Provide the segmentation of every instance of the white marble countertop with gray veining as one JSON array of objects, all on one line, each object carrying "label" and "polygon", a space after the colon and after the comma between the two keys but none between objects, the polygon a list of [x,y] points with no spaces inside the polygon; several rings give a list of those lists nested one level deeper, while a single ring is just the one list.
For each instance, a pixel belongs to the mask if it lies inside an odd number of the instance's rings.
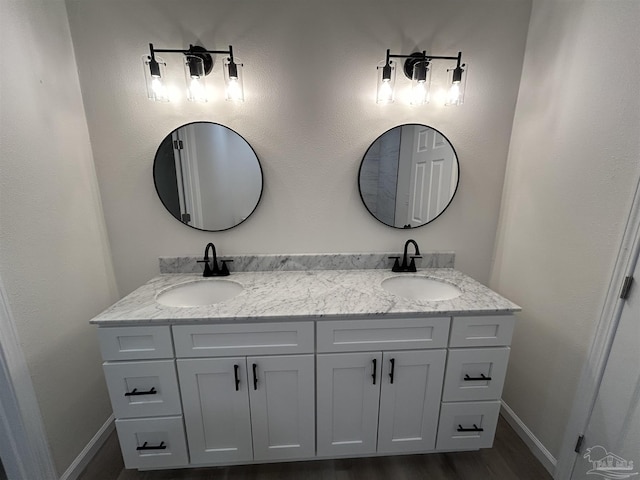
[{"label": "white marble countertop with gray veining", "polygon": [[[494,314],[518,312],[520,307],[459,271],[448,268],[424,268],[415,273],[394,273],[387,269],[347,270],[274,271],[234,272],[224,279],[240,283],[244,288],[242,293],[221,303],[203,306],[177,307],[164,306],[156,301],[156,296],[167,289],[183,283],[198,281],[215,281],[222,277],[204,278],[197,274],[164,274],[154,278],[91,320],[91,323],[106,326],[133,324],[228,323],[234,321],[272,321],[370,318],[384,316],[393,318],[404,317],[450,315]],[[382,288],[381,283],[386,277],[420,275],[454,284],[463,292],[455,299],[438,301],[411,300],[393,295]]]}]

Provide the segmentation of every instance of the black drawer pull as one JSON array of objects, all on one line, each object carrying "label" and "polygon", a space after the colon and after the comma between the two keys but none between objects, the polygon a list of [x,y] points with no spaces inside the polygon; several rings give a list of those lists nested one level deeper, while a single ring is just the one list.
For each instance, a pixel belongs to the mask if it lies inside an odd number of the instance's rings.
[{"label": "black drawer pull", "polygon": [[258,383],[257,370],[257,364],[254,363],[252,366],[253,372],[253,376],[254,390],[257,390]]},{"label": "black drawer pull", "polygon": [[167,448],[163,440],[159,445],[153,446],[148,446],[148,442],[144,442],[143,446],[139,446],[135,449],[138,451],[145,450],[163,450]]},{"label": "black drawer pull", "polygon": [[372,361],[373,363],[373,374],[372,372],[373,385],[377,384],[376,383],[377,362],[377,359],[374,358]]},{"label": "black drawer pull", "polygon": [[393,384],[394,380],[395,363],[395,359],[391,358],[393,359],[390,359],[390,371],[389,375],[390,379],[390,384]]},{"label": "black drawer pull", "polygon": [[138,391],[136,387],[130,392],[126,392],[124,395],[125,397],[130,396],[151,395],[156,394],[158,393],[155,388],[156,387],[152,387],[150,390],[146,391]]},{"label": "black drawer pull", "polygon": [[239,365],[235,364],[234,367],[235,386],[235,390],[238,391],[239,391],[239,387],[240,381],[238,373],[239,373]]},{"label": "black drawer pull", "polygon": [[484,376],[486,375],[482,373],[481,372],[480,377],[471,377],[467,374],[465,374],[464,381],[489,381],[493,379],[489,376]]},{"label": "black drawer pull", "polygon": [[473,428],[465,428],[460,425],[458,425],[457,431],[460,432],[482,432],[485,430],[482,428],[476,426],[478,425],[474,424],[473,423]]}]

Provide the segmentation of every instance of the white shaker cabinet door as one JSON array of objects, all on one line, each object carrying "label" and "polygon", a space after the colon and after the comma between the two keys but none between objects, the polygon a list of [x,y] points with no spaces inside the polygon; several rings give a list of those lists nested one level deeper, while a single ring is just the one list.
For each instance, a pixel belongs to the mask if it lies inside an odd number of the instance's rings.
[{"label": "white shaker cabinet door", "polygon": [[377,432],[382,352],[365,352],[360,353],[322,354],[317,355],[317,456],[338,456],[375,453]]},{"label": "white shaker cabinet door", "polygon": [[315,378],[314,355],[300,355],[247,357],[247,370],[251,378],[249,389],[254,458],[256,460],[278,460],[313,457],[315,453]]},{"label": "white shaker cabinet door", "polygon": [[378,437],[378,453],[394,453],[427,451],[435,449],[442,388],[446,356],[446,350],[433,350],[384,352],[383,356]]},{"label": "white shaker cabinet door", "polygon": [[248,381],[245,357],[228,358],[178,359],[177,364],[183,404],[183,410],[191,460],[191,464],[239,462],[253,460],[249,406]]}]

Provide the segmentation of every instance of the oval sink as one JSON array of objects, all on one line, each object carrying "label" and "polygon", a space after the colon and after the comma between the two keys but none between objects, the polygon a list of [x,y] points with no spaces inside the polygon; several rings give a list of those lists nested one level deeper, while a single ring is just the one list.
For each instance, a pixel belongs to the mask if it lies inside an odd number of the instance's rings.
[{"label": "oval sink", "polygon": [[388,292],[398,296],[414,300],[439,301],[452,299],[461,295],[462,291],[457,287],[449,283],[422,276],[397,276],[385,279],[381,283],[381,287]]},{"label": "oval sink", "polygon": [[156,298],[157,302],[166,306],[184,307],[210,305],[222,302],[238,295],[244,290],[243,286],[236,282],[228,280],[217,279],[213,280],[202,280],[186,283],[169,288],[158,294]]}]

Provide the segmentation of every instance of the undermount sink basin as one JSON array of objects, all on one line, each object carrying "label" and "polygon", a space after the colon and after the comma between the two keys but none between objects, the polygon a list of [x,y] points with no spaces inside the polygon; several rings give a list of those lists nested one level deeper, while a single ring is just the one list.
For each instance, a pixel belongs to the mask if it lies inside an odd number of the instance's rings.
[{"label": "undermount sink basin", "polygon": [[236,282],[228,280],[218,279],[202,280],[190,282],[171,287],[158,294],[156,301],[164,306],[184,307],[210,305],[222,302],[238,295],[244,290],[243,286]]},{"label": "undermount sink basin", "polygon": [[385,279],[381,283],[381,287],[388,292],[400,297],[415,300],[438,301],[454,299],[462,294],[461,290],[452,284],[423,276],[396,276]]}]

